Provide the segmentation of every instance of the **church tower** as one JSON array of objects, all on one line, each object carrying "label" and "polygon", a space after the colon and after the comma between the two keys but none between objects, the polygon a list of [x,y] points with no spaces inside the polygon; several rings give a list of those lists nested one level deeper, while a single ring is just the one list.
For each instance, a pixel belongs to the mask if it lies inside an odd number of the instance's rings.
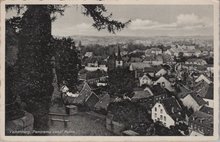
[{"label": "church tower", "polygon": [[122,67],[123,66],[123,62],[120,51],[120,47],[118,45],[118,52],[115,64],[117,69],[117,67]]}]

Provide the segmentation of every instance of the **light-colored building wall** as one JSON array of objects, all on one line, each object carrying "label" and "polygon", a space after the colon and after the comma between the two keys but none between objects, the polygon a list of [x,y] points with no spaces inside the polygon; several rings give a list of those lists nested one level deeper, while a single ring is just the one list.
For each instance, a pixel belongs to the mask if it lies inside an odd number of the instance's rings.
[{"label": "light-colored building wall", "polygon": [[159,121],[164,125],[164,126],[170,128],[168,127],[173,126],[175,125],[175,121],[167,114],[165,109],[162,104],[158,102],[159,103],[156,103],[152,109],[152,112],[151,117],[154,122]]},{"label": "light-colored building wall", "polygon": [[86,65],[85,70],[90,71],[92,71],[103,70],[107,72],[107,70],[108,68],[104,66],[96,67],[91,67],[87,66]]},{"label": "light-colored building wall", "polygon": [[157,85],[158,83],[162,85],[164,84],[164,87],[170,91],[172,91],[170,92],[174,91],[174,89],[169,81],[162,76],[163,77],[160,77],[156,82],[155,80],[154,85]]},{"label": "light-colored building wall", "polygon": [[210,99],[205,99],[204,97],[204,101],[208,102],[207,103],[208,108],[209,107],[214,108],[214,100]]},{"label": "light-colored building wall", "polygon": [[183,102],[184,106],[188,107],[186,108],[191,108],[195,111],[197,111],[201,108],[200,107],[197,103],[192,97],[191,95],[187,95],[187,96],[180,100]]}]

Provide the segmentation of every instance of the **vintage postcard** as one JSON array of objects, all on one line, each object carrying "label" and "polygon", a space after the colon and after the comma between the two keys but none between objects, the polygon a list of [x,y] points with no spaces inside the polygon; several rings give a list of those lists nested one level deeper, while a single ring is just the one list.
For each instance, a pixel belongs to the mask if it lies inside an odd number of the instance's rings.
[{"label": "vintage postcard", "polygon": [[0,96],[1,100],[0,111],[1,117],[0,122],[0,141],[214,141],[218,140],[219,128],[219,22],[219,0],[130,0],[87,0],[3,0],[1,4],[1,14],[0,89]]}]

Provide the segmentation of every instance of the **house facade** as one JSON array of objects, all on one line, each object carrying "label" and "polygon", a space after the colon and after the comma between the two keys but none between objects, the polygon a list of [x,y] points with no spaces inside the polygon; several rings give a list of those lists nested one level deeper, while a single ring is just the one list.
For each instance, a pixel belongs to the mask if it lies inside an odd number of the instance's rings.
[{"label": "house facade", "polygon": [[174,126],[178,123],[183,120],[181,115],[182,111],[182,109],[181,107],[175,99],[176,98],[170,97],[172,98],[167,98],[162,100],[159,102],[158,102],[153,106],[152,111],[151,117],[154,122],[160,121],[164,126],[169,128],[170,126]]},{"label": "house facade", "polygon": [[174,87],[173,89],[171,82],[168,81],[165,77],[161,76],[159,79],[154,82],[154,85],[160,84],[161,86],[172,92],[174,91]]},{"label": "house facade", "polygon": [[140,86],[147,85],[152,85],[153,83],[153,82],[147,74],[146,73],[141,77],[139,78],[139,82]]}]

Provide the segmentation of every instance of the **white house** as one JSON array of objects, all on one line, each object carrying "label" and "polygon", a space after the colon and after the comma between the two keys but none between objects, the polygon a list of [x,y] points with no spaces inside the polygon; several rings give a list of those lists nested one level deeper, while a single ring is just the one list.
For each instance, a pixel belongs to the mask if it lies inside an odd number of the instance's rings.
[{"label": "white house", "polygon": [[199,82],[203,80],[204,81],[209,84],[212,83],[205,75],[201,74],[195,81],[195,82]]},{"label": "white house", "polygon": [[173,89],[171,82],[168,81],[165,77],[161,76],[158,80],[154,82],[154,85],[160,84],[161,86],[172,92],[173,90],[174,92],[174,87]]},{"label": "white house", "polygon": [[89,58],[93,56],[93,52],[86,52],[84,56]]},{"label": "white house", "polygon": [[153,82],[149,77],[149,75],[148,77],[145,73],[143,76],[139,78],[140,87],[141,86],[146,84],[147,85],[152,85],[153,83]]},{"label": "white house", "polygon": [[108,68],[105,66],[96,66],[98,67],[85,66],[85,70],[89,71],[93,71],[102,70],[107,72]]},{"label": "white house", "polygon": [[175,126],[175,124],[182,120],[181,113],[182,113],[182,109],[178,102],[174,99],[176,98],[170,97],[172,98],[167,98],[162,100],[159,102],[158,102],[153,106],[152,111],[151,117],[154,122],[160,121],[164,126],[169,128],[171,126]]}]

